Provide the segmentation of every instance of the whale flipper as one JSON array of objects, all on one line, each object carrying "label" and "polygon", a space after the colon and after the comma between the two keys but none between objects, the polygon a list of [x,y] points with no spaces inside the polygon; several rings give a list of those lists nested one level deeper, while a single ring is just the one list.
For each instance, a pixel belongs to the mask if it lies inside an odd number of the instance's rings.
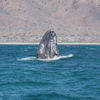
[{"label": "whale flipper", "polygon": [[39,45],[37,53],[37,58],[41,59],[45,59],[54,58],[55,56],[59,56],[59,54],[57,46],[57,36],[55,32],[50,30],[46,32],[42,38],[42,39]]}]

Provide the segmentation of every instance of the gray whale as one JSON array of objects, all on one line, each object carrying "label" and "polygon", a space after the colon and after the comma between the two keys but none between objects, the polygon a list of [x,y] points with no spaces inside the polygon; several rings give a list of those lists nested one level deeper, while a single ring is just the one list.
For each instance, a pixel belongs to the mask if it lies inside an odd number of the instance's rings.
[{"label": "gray whale", "polygon": [[59,56],[59,52],[57,46],[57,36],[55,32],[50,30],[46,32],[42,38],[38,48],[37,54],[37,58],[42,59],[46,59],[53,58],[57,56]]}]

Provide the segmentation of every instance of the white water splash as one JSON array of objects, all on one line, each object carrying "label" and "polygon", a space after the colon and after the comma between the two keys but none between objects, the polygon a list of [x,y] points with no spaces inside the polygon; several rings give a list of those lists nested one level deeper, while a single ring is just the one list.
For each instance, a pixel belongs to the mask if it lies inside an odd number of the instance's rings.
[{"label": "white water splash", "polygon": [[64,56],[60,56],[52,58],[44,59],[38,59],[36,60],[45,61],[53,61],[62,59],[69,58],[75,56],[72,54],[71,54]]},{"label": "white water splash", "polygon": [[20,58],[17,60],[22,61],[34,60],[37,58],[35,57],[27,57],[23,58]]},{"label": "white water splash", "polygon": [[38,59],[35,57],[28,57],[17,59],[20,61],[24,61],[33,60],[46,61],[53,61],[62,59],[69,58],[73,57],[75,55],[72,54],[71,54],[64,56],[60,56],[52,58],[44,59]]}]

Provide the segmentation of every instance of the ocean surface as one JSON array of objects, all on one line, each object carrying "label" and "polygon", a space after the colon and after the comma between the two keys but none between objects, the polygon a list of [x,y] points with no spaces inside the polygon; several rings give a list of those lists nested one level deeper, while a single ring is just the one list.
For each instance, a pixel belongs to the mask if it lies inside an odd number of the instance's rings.
[{"label": "ocean surface", "polygon": [[0,45],[0,100],[100,100],[100,45],[59,45],[59,47],[60,57],[52,59],[46,60],[36,59],[36,53],[38,45]]}]

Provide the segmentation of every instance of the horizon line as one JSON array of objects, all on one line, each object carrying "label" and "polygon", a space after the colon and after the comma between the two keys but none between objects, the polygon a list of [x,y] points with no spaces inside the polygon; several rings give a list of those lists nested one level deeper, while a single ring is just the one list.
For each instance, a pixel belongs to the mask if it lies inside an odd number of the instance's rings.
[{"label": "horizon line", "polygon": [[[67,42],[69,43],[65,42],[58,42],[58,45],[100,45],[100,43],[92,42],[94,43],[86,42],[80,42],[82,43],[78,42]],[[11,45],[9,44],[14,45],[36,45],[37,44],[38,46],[39,42],[0,42],[0,45],[8,45],[6,44]]]}]

